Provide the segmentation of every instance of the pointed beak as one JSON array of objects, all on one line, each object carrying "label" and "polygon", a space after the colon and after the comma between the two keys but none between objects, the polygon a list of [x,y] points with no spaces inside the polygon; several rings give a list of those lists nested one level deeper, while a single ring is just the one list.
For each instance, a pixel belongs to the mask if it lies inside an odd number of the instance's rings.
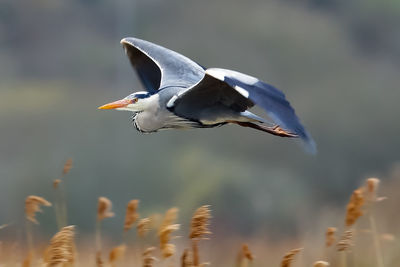
[{"label": "pointed beak", "polygon": [[128,105],[132,103],[132,100],[127,99],[124,99],[120,100],[106,104],[102,106],[98,107],[98,109],[113,109],[126,107]]}]

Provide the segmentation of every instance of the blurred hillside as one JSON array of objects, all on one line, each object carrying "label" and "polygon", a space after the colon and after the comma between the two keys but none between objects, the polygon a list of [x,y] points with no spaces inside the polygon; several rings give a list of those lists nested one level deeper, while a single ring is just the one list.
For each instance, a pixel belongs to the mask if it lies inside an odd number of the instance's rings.
[{"label": "blurred hillside", "polygon": [[[71,223],[82,226],[81,231],[92,228],[97,196],[104,195],[114,201],[116,214],[122,217],[127,200],[138,197],[146,205],[142,208],[150,213],[175,205],[182,207],[183,217],[200,204],[213,204],[215,224],[247,235],[264,228],[271,232],[290,234],[296,232],[296,225],[323,206],[342,205],[360,180],[373,175],[385,177],[398,160],[400,125],[396,117],[400,112],[398,101],[400,97],[400,3],[394,0],[321,1],[317,0],[289,1],[180,1],[176,0],[116,1],[88,0],[60,1],[41,0],[27,1],[1,0],[0,5],[0,189],[0,222],[18,221],[21,217],[25,195],[36,194],[51,199],[51,181],[58,177],[66,157],[74,158],[74,167],[66,181]],[[97,110],[98,106],[142,89],[118,42],[125,36],[134,36],[154,42],[179,52],[206,66],[229,68],[253,75],[271,83],[283,90],[317,143],[319,152],[316,156],[306,155],[295,142],[232,126],[206,130],[172,131],[143,135],[135,131],[126,112],[105,112]],[[44,214],[42,221],[52,221],[52,215]],[[110,223],[104,227],[116,228],[120,225]]]}]

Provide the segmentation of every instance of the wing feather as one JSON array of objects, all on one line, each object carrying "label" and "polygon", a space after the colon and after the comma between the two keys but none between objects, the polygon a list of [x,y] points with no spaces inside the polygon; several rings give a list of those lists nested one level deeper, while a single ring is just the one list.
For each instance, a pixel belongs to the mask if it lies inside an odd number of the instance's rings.
[{"label": "wing feather", "polygon": [[155,92],[160,89],[171,86],[182,87],[188,87],[200,81],[204,75],[204,69],[198,64],[186,57],[178,53],[153,43],[136,38],[129,37],[121,40],[121,42],[132,65],[136,70],[140,79],[148,92]]},{"label": "wing feather", "polygon": [[312,153],[316,153],[316,145],[311,136],[306,130],[301,123],[295,112],[295,111],[287,100],[283,92],[271,85],[261,81],[254,77],[237,72],[229,70],[214,68],[206,70],[206,76],[210,75],[226,83],[237,90],[241,91],[252,101],[257,105],[263,108],[267,113],[276,123],[289,132],[299,135],[305,143],[307,150]]},{"label": "wing feather", "polygon": [[304,128],[292,107],[285,97],[284,93],[271,85],[265,83],[254,77],[230,70],[212,68],[206,70],[204,78],[198,83],[187,89],[182,91],[168,102],[168,108],[172,109],[177,115],[193,119],[201,119],[200,116],[204,115],[203,110],[212,110],[206,116],[211,116],[211,113],[222,116],[230,113],[228,112],[242,112],[248,109],[254,105],[257,105],[264,109],[270,118],[283,129],[289,132],[297,135],[304,141],[307,151],[314,154],[316,151],[316,145],[309,133]]}]

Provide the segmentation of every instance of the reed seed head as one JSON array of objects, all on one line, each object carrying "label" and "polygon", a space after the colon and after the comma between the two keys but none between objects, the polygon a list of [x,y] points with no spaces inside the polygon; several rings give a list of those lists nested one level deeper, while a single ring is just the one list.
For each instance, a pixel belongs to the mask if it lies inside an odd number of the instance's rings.
[{"label": "reed seed head", "polygon": [[125,218],[124,227],[124,231],[129,231],[132,227],[139,217],[139,213],[137,212],[139,201],[139,200],[134,199],[130,201],[129,202],[127,205]]},{"label": "reed seed head", "polygon": [[353,191],[352,195],[348,204],[346,208],[346,216],[345,220],[346,226],[350,226],[354,224],[357,220],[359,217],[363,215],[362,208],[364,204],[365,201],[362,189],[358,189],[354,191]]},{"label": "reed seed head", "polygon": [[144,238],[150,230],[151,228],[151,224],[152,222],[150,218],[144,218],[140,220],[139,219],[137,226],[137,233],[139,237]]},{"label": "reed seed head", "polygon": [[208,205],[204,205],[197,209],[192,217],[191,224],[190,239],[208,239],[204,236],[211,234],[211,233],[208,228],[209,226],[209,220],[211,217],[211,213]]},{"label": "reed seed head", "polygon": [[74,238],[75,232],[75,226],[67,226],[62,228],[59,232],[54,235],[50,242],[50,246],[48,252],[48,262],[46,262],[46,266],[49,267],[56,266],[60,264],[67,264],[65,263],[73,264],[75,260]]},{"label": "reed seed head", "polygon": [[97,251],[96,254],[96,265],[97,267],[101,267],[104,266],[104,262],[102,258],[101,252],[99,251]]},{"label": "reed seed head", "polygon": [[367,199],[372,202],[377,200],[377,191],[379,186],[380,180],[377,178],[368,178],[366,181],[366,185]]},{"label": "reed seed head", "polygon": [[36,213],[38,212],[42,212],[41,207],[42,206],[51,206],[51,203],[47,201],[47,200],[43,198],[38,196],[31,195],[27,197],[25,201],[25,212],[26,218],[36,224],[38,224],[38,222],[35,217]]},{"label": "reed seed head", "polygon": [[328,262],[324,261],[316,261],[315,263],[314,261],[313,267],[326,267],[330,265]]},{"label": "reed seed head", "polygon": [[190,251],[187,249],[185,249],[181,257],[181,267],[192,267],[194,266],[192,261],[190,257]]},{"label": "reed seed head", "polygon": [[171,256],[175,253],[175,245],[169,243],[169,242],[171,238],[171,233],[179,229],[180,225],[178,224],[172,224],[174,225],[169,225],[163,228],[163,230],[159,233],[160,245],[161,250],[164,258],[167,258]]},{"label": "reed seed head", "polygon": [[122,244],[122,245],[115,247],[110,251],[109,257],[109,261],[111,265],[114,265],[117,261],[121,260],[124,256],[126,251],[126,245]]},{"label": "reed seed head", "polygon": [[73,161],[72,162],[72,158],[68,158],[64,165],[63,169],[62,174],[65,175],[71,170]]},{"label": "reed seed head", "polygon": [[173,224],[177,218],[178,210],[177,208],[170,208],[166,213],[163,220],[158,232],[160,243],[160,247],[164,258],[167,258],[171,256],[175,253],[175,245],[171,244],[169,244],[169,242],[171,238],[171,233],[179,229],[180,225],[178,224]]},{"label": "reed seed head", "polygon": [[31,250],[30,253],[29,251],[22,263],[22,267],[29,267],[33,265],[32,263],[33,261],[33,254]]},{"label": "reed seed head", "polygon": [[154,247],[148,247],[143,253],[143,267],[153,267],[154,262],[156,259],[152,254],[155,249]]},{"label": "reed seed head", "polygon": [[103,219],[113,217],[114,215],[115,214],[111,211],[112,207],[112,203],[108,198],[104,197],[99,197],[98,200],[97,215],[97,219],[98,221],[102,221]]},{"label": "reed seed head", "polygon": [[297,248],[299,249],[294,249],[288,252],[283,258],[281,262],[281,267],[290,267],[292,262],[293,262],[294,258],[302,249],[303,248]]},{"label": "reed seed head", "polygon": [[169,208],[171,209],[167,210],[164,216],[161,224],[159,228],[159,231],[163,230],[163,228],[174,223],[176,221],[178,214],[179,211],[177,207],[176,209],[175,207],[173,208]]},{"label": "reed seed head", "polygon": [[336,239],[335,234],[337,230],[337,228],[333,227],[328,227],[326,231],[326,247],[330,247],[331,246],[335,243]]},{"label": "reed seed head", "polygon": [[351,230],[347,230],[349,231],[345,231],[344,233],[337,244],[337,250],[340,251],[346,251],[350,250],[350,249],[353,244],[353,231]]},{"label": "reed seed head", "polygon": [[59,185],[61,182],[61,180],[60,179],[56,179],[54,180],[53,181],[53,188],[56,189],[57,189]]},{"label": "reed seed head", "polygon": [[249,260],[249,261],[253,261],[254,259],[254,257],[247,244],[243,244],[242,247],[242,253],[243,257]]}]

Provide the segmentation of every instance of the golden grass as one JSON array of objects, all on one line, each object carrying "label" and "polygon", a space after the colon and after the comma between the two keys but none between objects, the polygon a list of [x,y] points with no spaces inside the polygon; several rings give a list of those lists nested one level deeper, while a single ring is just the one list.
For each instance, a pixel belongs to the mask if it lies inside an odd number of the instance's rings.
[{"label": "golden grass", "polygon": [[142,257],[143,255],[143,262],[142,266],[145,267],[153,267],[153,265],[156,260],[157,259],[153,256],[152,255],[154,251],[157,248],[153,247],[149,247],[144,251]]},{"label": "golden grass", "polygon": [[337,244],[337,250],[341,252],[344,251],[349,251],[353,245],[353,230],[348,230],[344,232],[344,233],[341,237]]},{"label": "golden grass", "polygon": [[38,212],[42,212],[41,207],[41,206],[45,206],[50,207],[51,203],[42,197],[31,195],[26,198],[25,203],[25,214],[27,219],[32,222],[36,224],[40,223],[36,220],[36,213]]},{"label": "golden grass", "polygon": [[97,215],[97,221],[101,221],[107,218],[110,218],[114,216],[115,214],[111,211],[112,207],[112,203],[108,198],[104,197],[100,197],[98,198]]},{"label": "golden grass", "polygon": [[324,261],[316,261],[318,262],[314,262],[313,267],[326,267],[330,265],[328,262]]},{"label": "golden grass", "polygon": [[176,208],[172,208],[168,210],[167,211],[161,225],[158,232],[160,244],[160,248],[162,253],[163,258],[168,258],[175,254],[176,249],[174,244],[169,243],[171,238],[171,233],[175,231],[179,230],[180,226],[179,224],[174,224],[177,218],[178,214],[178,209]]},{"label": "golden grass", "polygon": [[110,251],[109,256],[109,262],[112,267],[116,266],[119,261],[122,261],[125,255],[126,251],[126,245],[123,244],[116,247],[115,247]]},{"label": "golden grass", "polygon": [[365,200],[363,195],[363,191],[362,189],[358,189],[354,191],[347,206],[345,222],[348,227],[353,225],[357,220],[359,217],[363,215],[362,207],[363,207]]},{"label": "golden grass", "polygon": [[104,262],[102,258],[102,248],[101,229],[101,223],[104,219],[114,217],[115,214],[111,211],[112,207],[112,203],[108,198],[104,197],[99,197],[98,200],[97,211],[96,232],[95,244],[96,246],[96,262],[97,266],[103,266]]},{"label": "golden grass", "polygon": [[246,267],[250,265],[252,263],[254,259],[254,255],[253,254],[250,250],[247,244],[242,244],[240,251],[238,253],[236,260],[236,266],[239,267]]},{"label": "golden grass", "polygon": [[75,226],[67,226],[63,228],[58,232],[54,235],[50,242],[50,245],[44,258],[47,267],[60,266],[72,266],[75,261],[75,244],[74,246]]},{"label": "golden grass", "polygon": [[326,231],[326,243],[325,241],[326,247],[330,247],[335,243],[336,239],[335,235],[337,230],[337,228],[335,227],[328,227]]},{"label": "golden grass", "polygon": [[124,227],[124,231],[129,231],[140,216],[138,212],[137,212],[139,201],[139,200],[134,199],[130,201],[129,202],[127,205],[125,218]]},{"label": "golden grass", "polygon": [[[95,250],[91,255],[91,263],[97,266],[134,266],[153,267],[157,265],[169,267],[177,266],[186,267],[198,267],[208,265],[200,260],[200,253],[205,253],[199,248],[199,243],[210,238],[211,233],[210,228],[211,211],[209,205],[204,205],[195,210],[191,219],[187,242],[190,242],[188,246],[178,246],[172,243],[173,234],[180,229],[180,224],[177,223],[179,210],[175,208],[168,209],[162,218],[157,215],[141,218],[138,212],[139,199],[132,199],[127,205],[123,229],[124,234],[136,225],[137,236],[141,238],[139,247],[130,242],[126,242],[109,250],[108,260],[103,259],[101,236],[101,222],[105,219],[114,217],[111,200],[105,197],[98,197],[97,214],[93,210],[93,215],[97,215],[96,223]],[[376,178],[370,178],[365,181],[364,185],[353,192],[347,205],[343,228],[329,227],[325,229],[325,242],[320,244],[323,255],[315,253],[315,261],[308,260],[307,265],[304,265],[304,253],[310,255],[310,248],[305,247],[299,262],[297,255],[304,249],[300,248],[291,250],[284,255],[280,263],[280,267],[309,266],[320,267],[333,266],[344,267],[351,266],[355,263],[357,248],[369,246],[370,251],[375,251],[372,255],[374,263],[370,266],[389,267],[385,261],[384,255],[389,244],[395,244],[396,238],[392,233],[380,233],[375,217],[377,206],[384,198],[378,196],[380,180]],[[86,264],[79,264],[77,251],[75,245],[75,226],[64,226],[50,239],[49,245],[44,248],[35,244],[32,237],[33,233],[32,223],[39,224],[35,214],[41,211],[41,206],[51,206],[50,202],[41,197],[31,195],[25,199],[25,213],[27,225],[27,235],[28,245],[27,250],[21,253],[19,262],[21,266],[90,266]],[[222,257],[232,257],[237,267],[260,266],[271,266],[265,262],[258,262],[247,244],[243,244],[235,259],[233,252],[219,247]],[[154,247],[150,238],[145,238],[152,229],[157,229],[159,248]],[[72,167],[72,161],[67,161],[62,172],[65,176]],[[53,185],[54,189],[58,189],[62,179],[55,179]],[[358,243],[359,237],[367,238],[370,242]],[[0,241],[0,255],[4,255],[3,250],[4,245]],[[124,255],[133,255],[135,261],[133,265],[131,259]],[[180,259],[173,257],[180,252],[182,253]],[[0,230],[4,231],[5,225],[1,225]],[[324,232],[318,234],[323,238]],[[3,262],[0,256],[0,267]],[[156,256],[163,260],[158,261]],[[40,258],[36,255],[44,255]]]},{"label": "golden grass", "polygon": [[286,253],[281,262],[281,267],[288,267],[292,266],[292,262],[294,261],[294,257],[303,249],[301,248],[297,248],[292,250],[287,253]]},{"label": "golden grass", "polygon": [[144,238],[150,230],[151,229],[151,225],[152,223],[151,218],[142,218],[144,219],[140,219],[137,224],[137,235],[142,238]]},{"label": "golden grass", "polygon": [[191,231],[189,237],[191,239],[207,239],[206,236],[211,234],[211,233],[208,228],[209,226],[209,221],[211,217],[211,212],[209,209],[209,205],[204,205],[197,209],[194,214],[191,221]]},{"label": "golden grass", "polygon": [[63,170],[62,172],[63,176],[67,174],[68,174],[72,167],[72,162],[73,164],[72,158],[68,158],[64,165]]}]

